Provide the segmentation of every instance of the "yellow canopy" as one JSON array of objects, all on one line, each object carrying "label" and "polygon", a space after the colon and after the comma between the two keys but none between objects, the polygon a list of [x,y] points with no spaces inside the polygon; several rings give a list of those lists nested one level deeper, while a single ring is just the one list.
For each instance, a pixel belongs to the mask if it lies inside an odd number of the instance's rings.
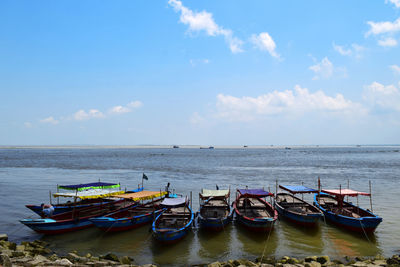
[{"label": "yellow canopy", "polygon": [[109,189],[90,189],[92,190],[80,191],[79,191],[75,193],[56,193],[52,195],[55,197],[74,197],[82,199],[87,199],[104,198],[113,196],[118,195],[124,193],[124,191],[117,191]]},{"label": "yellow canopy", "polygon": [[116,195],[113,197],[121,198],[130,199],[134,201],[145,200],[147,200],[167,195],[167,192],[163,191],[140,191],[140,192],[124,194]]}]

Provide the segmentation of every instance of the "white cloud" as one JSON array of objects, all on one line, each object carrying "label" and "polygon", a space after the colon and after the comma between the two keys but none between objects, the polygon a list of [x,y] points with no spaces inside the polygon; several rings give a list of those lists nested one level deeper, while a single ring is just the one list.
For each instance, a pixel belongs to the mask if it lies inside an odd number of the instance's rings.
[{"label": "white cloud", "polygon": [[339,45],[337,45],[334,43],[333,42],[333,47],[335,51],[344,56],[353,56],[357,58],[361,58],[362,54],[362,52],[366,49],[362,46],[357,44],[353,44],[349,47],[347,48],[343,46]]},{"label": "white cloud", "polygon": [[74,119],[79,121],[92,119],[93,118],[103,118],[105,117],[103,113],[100,111],[96,109],[90,109],[87,113],[84,109],[77,111],[73,116]]},{"label": "white cloud", "polygon": [[184,6],[181,1],[177,0],[169,0],[168,2],[170,6],[172,6],[176,12],[181,12],[180,21],[184,24],[189,26],[189,32],[197,32],[204,31],[207,35],[212,36],[223,36],[228,44],[232,53],[238,53],[243,51],[242,49],[243,41],[233,36],[233,32],[229,29],[226,29],[220,26],[214,21],[212,13],[204,11],[199,12],[195,12]]},{"label": "white cloud", "polygon": [[198,112],[194,112],[190,118],[189,120],[191,124],[196,124],[194,125],[200,124],[204,122],[205,122],[205,120]]},{"label": "white cloud", "polygon": [[302,113],[316,111],[348,113],[365,113],[365,109],[359,104],[346,99],[340,93],[334,97],[328,96],[322,91],[318,91],[314,93],[310,93],[307,88],[302,88],[297,84],[293,90],[279,91],[274,91],[270,93],[256,97],[245,96],[241,98],[222,94],[217,94],[217,117],[231,121],[250,121],[260,116],[276,115],[281,114],[293,114],[298,115]]},{"label": "white cloud", "polygon": [[113,107],[109,111],[110,114],[120,114],[132,112],[134,108],[135,109],[140,108],[143,104],[139,101],[132,101],[125,106],[121,106],[121,105]]},{"label": "white cloud", "polygon": [[140,101],[136,101],[138,100],[134,101],[133,101],[129,103],[128,104],[127,106],[131,108],[139,108],[143,106],[143,103]]},{"label": "white cloud", "polygon": [[370,29],[366,34],[366,36],[373,35],[377,35],[390,33],[394,33],[400,31],[400,18],[399,18],[393,22],[387,21],[381,22],[377,22],[369,21],[366,23],[370,25]]},{"label": "white cloud", "polygon": [[33,127],[32,123],[28,122],[25,122],[24,124],[25,128],[32,128]]},{"label": "white cloud", "polygon": [[318,63],[309,67],[310,70],[314,71],[315,75],[312,80],[316,80],[321,78],[325,78],[325,79],[329,78],[333,75],[334,67],[327,57],[325,57]]},{"label": "white cloud", "polygon": [[373,82],[373,83],[365,87],[363,95],[364,100],[368,101],[372,105],[378,106],[385,109],[390,109],[400,111],[400,90],[394,85],[384,85],[377,82]]},{"label": "white cloud", "polygon": [[41,123],[47,123],[55,125],[59,123],[59,121],[55,119],[51,116],[50,117],[40,120]]},{"label": "white cloud", "polygon": [[396,8],[400,8],[400,0],[385,0],[385,3],[388,3],[389,2],[393,4]]},{"label": "white cloud", "polygon": [[378,45],[385,47],[392,47],[397,46],[398,42],[393,38],[389,37],[381,40],[378,40]]},{"label": "white cloud", "polygon": [[131,109],[128,108],[123,106],[116,106],[110,109],[110,113],[119,114],[131,112]]},{"label": "white cloud", "polygon": [[264,51],[268,51],[270,55],[276,58],[278,58],[281,56],[274,50],[276,49],[276,45],[274,41],[270,35],[266,32],[263,32],[258,35],[253,34],[251,37],[251,42],[259,49]]},{"label": "white cloud", "polygon": [[400,74],[400,66],[396,65],[393,65],[389,66],[395,74]]}]

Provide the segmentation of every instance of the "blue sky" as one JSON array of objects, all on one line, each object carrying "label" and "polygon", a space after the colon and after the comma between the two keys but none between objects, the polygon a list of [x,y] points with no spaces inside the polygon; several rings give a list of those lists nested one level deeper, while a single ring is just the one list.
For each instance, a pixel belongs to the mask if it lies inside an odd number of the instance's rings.
[{"label": "blue sky", "polygon": [[164,0],[151,2],[145,1],[40,1],[0,1],[0,145],[85,145],[190,144],[210,145],[329,144],[400,144],[400,0],[350,1],[215,1]]}]

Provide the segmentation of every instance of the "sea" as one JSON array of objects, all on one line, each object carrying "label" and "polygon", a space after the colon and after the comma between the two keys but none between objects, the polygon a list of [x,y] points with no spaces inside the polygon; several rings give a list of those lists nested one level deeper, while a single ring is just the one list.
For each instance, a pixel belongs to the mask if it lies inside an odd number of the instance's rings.
[{"label": "sea", "polygon": [[[112,252],[118,255],[129,255],[139,264],[153,263],[164,266],[184,266],[243,258],[253,260],[258,257],[268,257],[326,255],[339,259],[345,255],[353,256],[392,255],[399,252],[400,244],[400,146],[304,146],[216,147],[212,149],[201,149],[197,146],[183,146],[179,148],[150,146],[146,147],[0,147],[0,233],[7,233],[10,240],[16,242],[38,239],[48,242],[51,249],[62,255],[76,249],[82,256],[88,253],[96,255]],[[169,183],[174,192],[191,198],[194,210],[199,211],[199,193],[202,188],[211,189],[231,189],[231,202],[239,188],[260,188],[275,193],[277,184],[288,185],[303,185],[316,188],[319,177],[323,189],[349,188],[360,191],[369,192],[371,183],[373,212],[384,219],[375,232],[368,236],[342,230],[322,220],[316,229],[306,229],[278,219],[272,232],[264,234],[254,234],[234,223],[218,233],[210,233],[194,227],[185,238],[176,244],[167,246],[157,243],[151,235],[150,225],[120,233],[105,233],[95,228],[54,236],[45,236],[38,234],[21,224],[18,220],[38,217],[24,206],[28,204],[57,203],[55,198],[50,199],[51,193],[57,192],[57,185],[85,183],[100,181],[120,183],[123,189],[135,189],[142,181],[143,172],[149,178],[143,182],[146,190],[161,190]],[[360,196],[358,200],[361,207],[370,208],[370,198]],[[313,195],[305,195],[303,199],[312,202]],[[349,198],[351,202],[356,203],[357,198]]]}]

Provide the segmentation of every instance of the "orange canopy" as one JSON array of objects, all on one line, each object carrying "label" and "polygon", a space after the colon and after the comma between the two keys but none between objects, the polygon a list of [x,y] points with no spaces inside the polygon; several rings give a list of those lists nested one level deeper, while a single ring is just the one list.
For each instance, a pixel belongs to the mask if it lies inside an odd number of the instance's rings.
[{"label": "orange canopy", "polygon": [[167,195],[167,192],[163,191],[140,191],[140,192],[124,194],[116,195],[113,197],[129,199],[136,201],[143,200],[147,200]]}]

